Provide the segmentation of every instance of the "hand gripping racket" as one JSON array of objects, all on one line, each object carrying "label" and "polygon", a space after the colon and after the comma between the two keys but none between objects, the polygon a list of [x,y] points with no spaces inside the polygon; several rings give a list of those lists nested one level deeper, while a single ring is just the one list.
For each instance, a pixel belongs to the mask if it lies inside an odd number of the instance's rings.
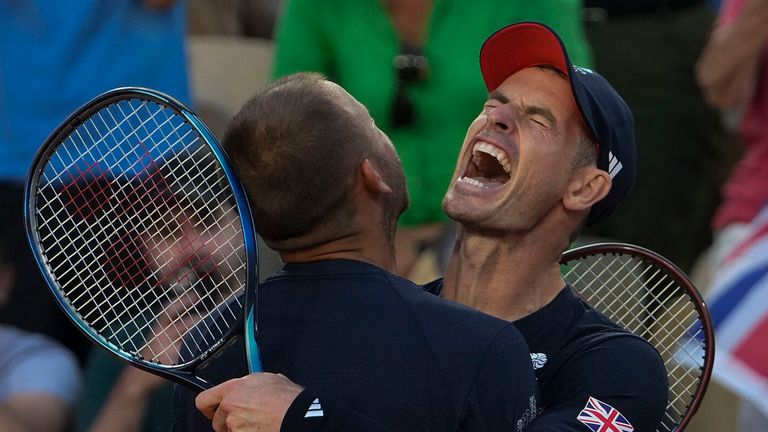
[{"label": "hand gripping racket", "polygon": [[561,260],[565,280],[592,306],[626,329],[648,340],[662,356],[666,367],[670,386],[667,410],[658,431],[682,431],[695,413],[706,391],[712,370],[715,350],[713,328],[708,311],[699,293],[685,274],[665,258],[649,250],[633,245],[617,243],[601,243],[581,247],[565,252]]},{"label": "hand gripping racket", "polygon": [[142,88],[119,88],[100,95],[68,118],[43,144],[30,171],[26,190],[25,217],[30,244],[49,288],[70,319],[94,342],[135,366],[199,391],[213,386],[195,372],[235,336],[244,336],[250,372],[262,370],[255,335],[256,318],[257,246],[249,206],[243,190],[213,134],[185,105],[162,93]]}]

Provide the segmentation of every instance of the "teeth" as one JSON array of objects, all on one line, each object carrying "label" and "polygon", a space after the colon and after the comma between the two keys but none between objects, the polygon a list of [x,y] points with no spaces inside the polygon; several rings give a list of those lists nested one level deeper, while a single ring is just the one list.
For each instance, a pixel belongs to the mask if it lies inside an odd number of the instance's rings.
[{"label": "teeth", "polygon": [[496,147],[490,144],[481,141],[477,141],[479,142],[474,146],[473,151],[473,157],[479,152],[483,152],[496,158],[507,174],[511,174],[511,165],[505,153]]},{"label": "teeth", "polygon": [[478,187],[484,188],[488,188],[488,186],[481,182],[472,178],[466,177],[461,177],[460,181],[468,183]]}]

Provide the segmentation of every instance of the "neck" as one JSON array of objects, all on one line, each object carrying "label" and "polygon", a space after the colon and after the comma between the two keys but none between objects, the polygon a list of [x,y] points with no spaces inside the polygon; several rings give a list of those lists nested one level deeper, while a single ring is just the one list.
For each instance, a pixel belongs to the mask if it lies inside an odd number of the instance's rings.
[{"label": "neck", "polygon": [[397,266],[393,245],[391,240],[382,229],[372,229],[382,225],[373,225],[369,223],[362,229],[353,229],[349,234],[321,242],[309,247],[289,250],[281,250],[277,248],[283,261],[287,263],[296,263],[338,259],[346,259],[366,262],[382,268],[396,274]]},{"label": "neck", "polygon": [[562,241],[562,236],[552,235],[552,231],[542,230],[521,235],[507,233],[503,236],[489,236],[462,226],[459,240],[452,256],[444,281],[444,297],[505,320],[512,321],[522,318],[538,310],[553,300],[565,285],[560,272],[559,260],[562,252],[569,244]]},{"label": "neck", "polygon": [[287,263],[293,263],[310,262],[335,259],[344,259],[362,261],[375,265],[393,273],[397,271],[397,266],[394,254],[381,252],[384,248],[376,250],[377,248],[357,247],[356,242],[350,239],[331,243],[312,248],[295,251],[284,251],[280,252],[281,259]]}]

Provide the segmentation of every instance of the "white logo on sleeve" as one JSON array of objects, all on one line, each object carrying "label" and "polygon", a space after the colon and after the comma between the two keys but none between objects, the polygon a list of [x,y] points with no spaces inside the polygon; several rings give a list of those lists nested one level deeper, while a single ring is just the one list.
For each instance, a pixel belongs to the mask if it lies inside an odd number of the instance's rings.
[{"label": "white logo on sleeve", "polygon": [[533,366],[533,369],[536,370],[541,368],[545,365],[548,360],[547,354],[543,353],[530,353],[531,358]]},{"label": "white logo on sleeve", "polygon": [[318,398],[316,398],[310,406],[306,414],[305,413],[305,418],[316,417],[322,417],[324,413],[323,412],[320,402]]}]

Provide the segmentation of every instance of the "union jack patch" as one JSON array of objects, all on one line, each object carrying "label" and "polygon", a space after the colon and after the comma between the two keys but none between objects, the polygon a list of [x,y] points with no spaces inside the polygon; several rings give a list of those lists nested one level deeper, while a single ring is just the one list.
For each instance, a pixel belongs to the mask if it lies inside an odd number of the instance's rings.
[{"label": "union jack patch", "polygon": [[634,428],[620,412],[610,405],[590,396],[587,404],[577,417],[579,421],[588,427],[594,432],[633,432]]}]

